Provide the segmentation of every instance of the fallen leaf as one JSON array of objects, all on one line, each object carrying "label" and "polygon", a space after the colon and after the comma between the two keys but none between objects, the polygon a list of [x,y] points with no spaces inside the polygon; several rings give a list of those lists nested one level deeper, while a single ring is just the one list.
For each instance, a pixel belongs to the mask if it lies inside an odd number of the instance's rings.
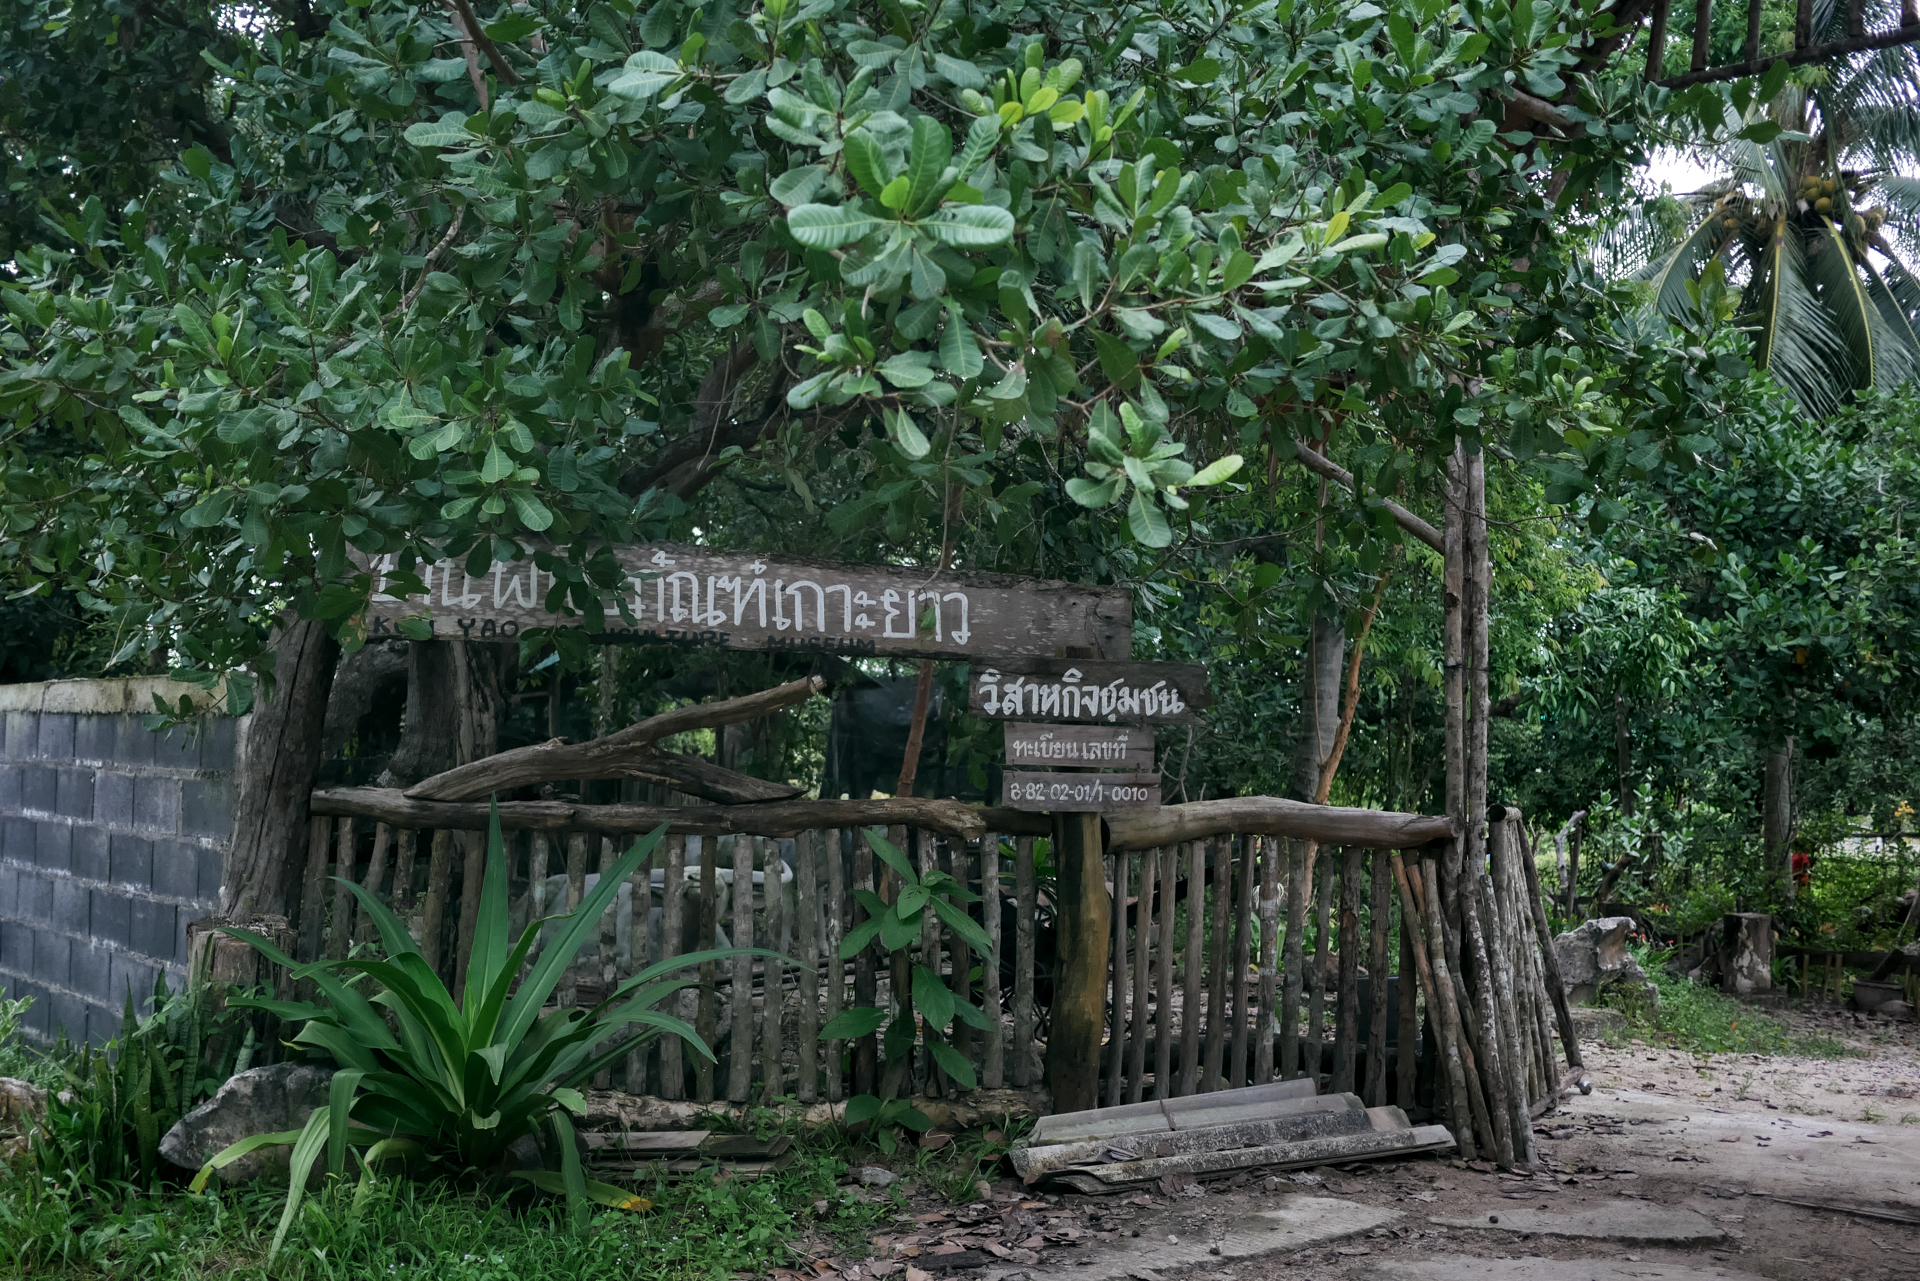
[{"label": "fallen leaf", "polygon": [[906,1281],[931,1281],[931,1274],[909,1265],[906,1270]]}]

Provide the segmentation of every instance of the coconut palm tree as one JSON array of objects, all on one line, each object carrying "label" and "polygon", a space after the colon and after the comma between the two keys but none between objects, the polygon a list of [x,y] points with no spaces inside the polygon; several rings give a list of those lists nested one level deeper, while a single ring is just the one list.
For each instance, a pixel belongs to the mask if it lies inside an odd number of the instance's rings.
[{"label": "coconut palm tree", "polygon": [[[1732,176],[1697,193],[1645,202],[1605,230],[1610,259],[1649,285],[1649,307],[1676,319],[1692,306],[1688,285],[1715,268],[1742,287],[1742,309],[1753,330],[1755,362],[1773,373],[1811,413],[1824,417],[1856,389],[1892,386],[1920,371],[1920,281],[1906,264],[1920,259],[1920,49],[1904,46],[1854,54],[1811,69],[1741,116],[1729,111],[1729,140],[1709,149]],[[1833,0],[1817,0],[1815,18],[1820,40],[1845,38],[1846,14]]]}]

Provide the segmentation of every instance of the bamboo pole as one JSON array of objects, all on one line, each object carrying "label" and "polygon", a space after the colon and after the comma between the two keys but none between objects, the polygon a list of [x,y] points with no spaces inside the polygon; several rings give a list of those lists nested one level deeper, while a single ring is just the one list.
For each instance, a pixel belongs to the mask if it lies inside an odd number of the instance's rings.
[{"label": "bamboo pole", "polygon": [[[1229,1088],[1248,1084],[1248,1039],[1250,1030],[1249,1003],[1249,972],[1252,956],[1252,931],[1254,927],[1254,869],[1251,855],[1243,844],[1241,856],[1236,862],[1233,926],[1234,938],[1232,987],[1232,1034],[1228,1076]],[[1233,837],[1223,838],[1231,859]]]},{"label": "bamboo pole", "polygon": [[1174,1076],[1172,1068],[1173,994],[1175,943],[1175,894],[1177,849],[1164,845],[1158,852],[1159,874],[1159,912],[1156,926],[1155,1041],[1154,1096],[1163,1100],[1174,1095]]},{"label": "bamboo pole", "polygon": [[1013,1041],[1014,1050],[1013,1083],[1023,1088],[1033,1084],[1031,1047],[1036,1030],[1034,985],[1035,975],[1035,901],[1037,896],[1032,837],[1022,835],[1015,844],[1015,885],[1016,915],[1013,1016],[1014,1020]]},{"label": "bamboo pole", "polygon": [[1259,848],[1261,875],[1258,913],[1260,934],[1259,988],[1253,1084],[1264,1084],[1274,1079],[1274,1037],[1276,1017],[1276,999],[1279,976],[1279,921],[1280,903],[1278,843],[1275,839],[1249,836],[1247,840],[1250,848]]},{"label": "bamboo pole", "polygon": [[1442,1032],[1461,1062],[1465,1096],[1457,1116],[1456,1139],[1469,1130],[1476,1132],[1483,1147],[1491,1152],[1495,1143],[1475,1058],[1465,1030],[1460,997],[1447,962],[1446,926],[1439,888],[1440,874],[1437,858],[1425,858],[1418,880],[1409,872],[1417,901],[1422,903],[1427,936],[1427,956],[1433,971],[1442,1021]]},{"label": "bamboo pole", "polygon": [[[749,1099],[754,1057],[753,958],[742,955],[731,961],[730,991],[729,1070],[726,1097],[730,1102],[745,1103]],[[731,941],[736,949],[754,946],[752,873],[754,860],[753,837],[737,836],[732,838]]]},{"label": "bamboo pole", "polygon": [[[972,1006],[970,953],[965,943],[950,926],[942,930],[948,962],[948,985],[958,1005]],[[949,873],[964,890],[970,887],[969,851],[967,842],[951,840],[946,845]],[[953,1049],[971,1063],[978,1060],[974,1052],[974,1027],[963,1020],[956,1019],[952,1027],[951,1041]]]},{"label": "bamboo pole", "polygon": [[[930,907],[922,911],[920,964],[926,969],[936,983],[940,982],[942,927],[935,913]],[[938,867],[938,849],[935,835],[931,831],[921,830],[915,834],[916,865],[923,883]],[[929,1053],[924,1067],[930,1093],[951,1094],[952,1088],[948,1076]],[[951,1040],[949,1028],[936,1029],[924,1021],[924,1012],[916,1011],[930,1035],[926,1038],[930,1042],[936,1038]],[[902,1092],[909,1092],[910,1081]]]},{"label": "bamboo pole", "polygon": [[455,833],[447,829],[439,829],[434,832],[430,848],[427,894],[423,915],[421,947],[423,958],[431,969],[444,975],[442,949],[445,911],[450,891],[452,848]]},{"label": "bamboo pole", "polygon": [[[386,877],[392,839],[392,828],[386,824],[377,824],[375,828],[373,850],[363,887],[368,893],[377,897]],[[371,943],[376,933],[375,925],[371,913],[361,912],[355,929],[354,941],[359,944]]]},{"label": "bamboo pole", "polygon": [[[1390,873],[1386,859],[1380,850],[1369,851],[1370,877],[1368,918],[1370,991],[1369,1034],[1363,1097],[1368,1106],[1384,1106],[1390,1102],[1386,1074],[1390,984],[1389,969]],[[1402,992],[1402,1000],[1411,999],[1411,992]]]},{"label": "bamboo pole", "polygon": [[1495,1162],[1512,1168],[1518,1151],[1524,1155],[1525,1136],[1514,1133],[1514,1088],[1512,1044],[1506,1026],[1511,1016],[1509,997],[1496,973],[1498,949],[1490,935],[1490,898],[1484,875],[1477,866],[1469,865],[1461,878],[1461,889],[1469,898],[1463,909],[1466,934],[1461,946],[1472,958],[1472,1015],[1478,1019],[1483,1082],[1493,1128]]},{"label": "bamboo pole", "polygon": [[300,931],[301,959],[308,962],[321,959],[326,911],[324,899],[326,874],[331,847],[333,819],[314,815],[310,820],[307,864],[302,889]]},{"label": "bamboo pole", "polygon": [[756,837],[756,845],[761,846],[767,947],[777,955],[763,959],[763,969],[760,1060],[765,1081],[763,1100],[766,1107],[785,1096],[784,1021],[785,962],[780,958],[790,952],[791,944],[786,937],[789,928],[788,893],[781,851],[777,840]]},{"label": "bamboo pole", "polygon": [[[693,950],[699,951],[712,949],[719,928],[718,841],[711,837],[702,838],[700,868],[700,916],[699,935]],[[696,1031],[710,1051],[717,1051],[718,1007],[718,962],[709,960],[701,963],[699,973],[699,996],[696,1019]],[[712,1102],[715,1096],[715,1065],[712,1059],[700,1055],[696,1062],[696,1096],[700,1102]]]},{"label": "bamboo pole", "polygon": [[1546,988],[1553,1007],[1569,1069],[1584,1067],[1577,1035],[1573,1025],[1550,926],[1544,910],[1536,865],[1531,855],[1522,859],[1527,882],[1530,913],[1540,953]]},{"label": "bamboo pole", "polygon": [[1122,851],[1111,856],[1113,895],[1111,932],[1110,997],[1110,1029],[1105,1106],[1115,1106],[1121,1102],[1124,1081],[1126,1026],[1126,1003],[1130,994],[1126,931],[1128,892],[1129,853]]},{"label": "bamboo pole", "polygon": [[[824,1016],[828,1024],[840,1014],[845,994],[846,966],[841,956],[841,947],[847,928],[847,908],[845,856],[840,829],[829,829],[815,836],[826,866],[828,880],[822,917],[824,928],[823,962],[826,987]],[[826,1098],[833,1103],[844,1098],[844,1081],[841,1065],[841,1040],[829,1040],[825,1047]]]},{"label": "bamboo pole", "polygon": [[990,948],[983,964],[983,985],[982,1006],[989,1022],[986,1031],[982,1085],[988,1089],[1001,1089],[1005,1083],[1005,1027],[1002,1016],[1002,989],[1000,969],[1003,955],[1003,932],[1001,914],[999,836],[990,832],[980,842],[980,872],[982,884],[983,915]]},{"label": "bamboo pole", "polygon": [[353,928],[353,901],[348,884],[353,878],[356,861],[357,834],[355,820],[348,818],[340,821],[337,828],[338,842],[335,853],[335,880],[332,893],[332,907],[330,929],[327,938],[326,955],[331,959],[344,958],[347,954]]},{"label": "bamboo pole", "polygon": [[414,904],[414,876],[418,834],[414,829],[402,828],[396,830],[392,880],[392,903],[395,914],[412,929],[411,915]]},{"label": "bamboo pole", "polygon": [[1359,914],[1362,861],[1365,851],[1356,846],[1344,849],[1339,924],[1340,940],[1335,1028],[1334,1066],[1331,1091],[1342,1094],[1354,1092],[1358,1043],[1358,979],[1362,950]]},{"label": "bamboo pole", "polygon": [[[878,1034],[869,1033],[854,1044],[852,1089],[855,1094],[874,1094],[878,1087]],[[879,1004],[875,946],[862,948],[854,959],[854,1007],[859,1008],[877,1008]],[[865,829],[857,827],[852,831],[853,889],[872,891],[874,887],[874,855]],[[849,933],[868,919],[866,910],[856,896],[852,899],[851,914],[847,927]]]},{"label": "bamboo pole", "polygon": [[819,984],[821,960],[817,927],[819,920],[819,883],[817,861],[818,833],[804,833],[796,840],[795,955],[797,962],[797,1018],[796,1035],[797,1067],[796,1096],[801,1104],[811,1104],[818,1098],[819,1018]]},{"label": "bamboo pole", "polygon": [[[1420,993],[1426,985],[1419,978],[1415,950],[1418,934],[1417,925],[1393,893],[1392,854],[1386,856],[1390,894],[1399,916],[1399,997],[1398,1040],[1395,1103],[1405,1111],[1415,1108],[1418,1086],[1418,1058],[1419,1036],[1418,1011]],[[1436,1062],[1429,1065],[1430,1073],[1439,1070]]]},{"label": "bamboo pole", "polygon": [[1318,860],[1318,883],[1314,899],[1316,941],[1312,973],[1314,985],[1308,1000],[1308,1017],[1302,1046],[1303,1074],[1318,1079],[1324,1044],[1324,1016],[1331,958],[1332,901],[1335,869],[1331,859]]},{"label": "bamboo pole", "polygon": [[1200,1041],[1202,998],[1205,883],[1206,868],[1204,842],[1192,841],[1184,846],[1188,864],[1187,914],[1183,982],[1181,1032],[1181,1068],[1177,1092],[1182,1097],[1197,1093],[1200,1071]]},{"label": "bamboo pole", "polygon": [[[659,959],[663,961],[682,954],[687,950],[682,934],[685,905],[685,836],[668,836],[664,842]],[[681,1039],[675,1035],[661,1038],[660,1063],[660,1089],[662,1098],[677,1100],[685,1098],[685,1078]],[[687,1020],[698,1016],[688,1008],[689,1001],[699,1000],[683,990],[669,997],[675,1014]]]},{"label": "bamboo pole", "polygon": [[[647,860],[630,875],[624,888],[626,901],[619,910],[625,919],[626,945],[618,959],[620,980],[624,981],[648,967],[650,963],[653,864],[664,860],[666,846],[664,840],[657,844]],[[639,1044],[630,1048],[625,1061],[626,1092],[637,1095],[648,1094],[649,1060],[654,1056],[651,1044]]]},{"label": "bamboo pole", "polygon": [[1302,1075],[1300,1020],[1307,907],[1306,842],[1290,839],[1286,844],[1288,864],[1286,896],[1287,926],[1282,962],[1284,982],[1280,1015],[1280,1056],[1282,1077],[1291,1080]]},{"label": "bamboo pole", "polygon": [[1437,1010],[1441,1020],[1440,1055],[1448,1088],[1444,1094],[1436,1087],[1435,1096],[1447,1100],[1446,1110],[1453,1119],[1452,1128],[1463,1159],[1474,1160],[1475,1149],[1464,1064],[1460,1058],[1458,1041],[1447,1029],[1445,1016],[1446,1002],[1439,994],[1440,979],[1433,968],[1430,943],[1421,937],[1424,922],[1411,887],[1409,871],[1404,865],[1400,852],[1395,850],[1391,859],[1402,905],[1403,937],[1408,939],[1420,986],[1427,1000],[1431,1020]]},{"label": "bamboo pole", "polygon": [[1143,1100],[1153,968],[1151,947],[1153,932],[1152,922],[1156,885],[1156,858],[1153,849],[1139,855],[1139,888],[1135,913],[1132,1015],[1127,1057],[1127,1102],[1137,1103]]},{"label": "bamboo pole", "polygon": [[1206,842],[1213,871],[1211,890],[1211,935],[1209,947],[1207,1023],[1201,1092],[1209,1092],[1222,1088],[1226,1076],[1224,1053],[1228,1017],[1225,1009],[1230,952],[1233,871],[1230,860],[1222,850],[1218,839]]}]

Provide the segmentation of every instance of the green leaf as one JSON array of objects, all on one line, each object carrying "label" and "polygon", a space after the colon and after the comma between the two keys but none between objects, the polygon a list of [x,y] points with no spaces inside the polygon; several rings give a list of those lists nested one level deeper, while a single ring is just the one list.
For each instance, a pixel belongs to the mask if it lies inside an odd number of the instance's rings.
[{"label": "green leaf", "polygon": [[828,1040],[855,1040],[876,1033],[886,1021],[886,1016],[881,1010],[868,1007],[858,1007],[844,1011],[829,1021],[820,1031],[820,1038]]},{"label": "green leaf", "polygon": [[965,910],[944,898],[937,897],[930,901],[936,915],[978,955],[984,958],[990,954],[992,945],[983,928],[968,915]]},{"label": "green leaf", "polygon": [[1218,60],[1210,56],[1204,56],[1171,73],[1174,79],[1197,85],[1210,84],[1219,77],[1223,68]]},{"label": "green leaf", "polygon": [[942,367],[950,374],[965,379],[977,377],[984,367],[984,360],[979,347],[958,306],[950,304],[947,309],[947,322],[940,338],[940,356]]},{"label": "green leaf", "polygon": [[844,142],[844,150],[848,171],[867,194],[879,197],[893,179],[881,147],[866,130],[855,130],[847,136]]},{"label": "green leaf", "polygon": [[907,388],[917,388],[925,385],[932,380],[933,374],[929,366],[930,354],[924,351],[909,351],[896,354],[878,366],[878,372],[894,385]]},{"label": "green leaf", "polygon": [[474,137],[465,127],[467,118],[465,114],[457,111],[448,113],[436,122],[422,122],[409,126],[403,133],[405,140],[417,146],[445,146],[466,145],[475,141]]},{"label": "green leaf", "polygon": [[496,441],[490,443],[480,474],[481,481],[490,484],[496,484],[514,474],[515,467],[511,459]]},{"label": "green leaf", "polygon": [[852,243],[884,226],[881,220],[861,212],[855,207],[818,204],[804,204],[790,210],[787,216],[788,230],[803,247],[815,249],[833,249]]},{"label": "green leaf", "polygon": [[988,76],[971,62],[936,52],[931,59],[936,72],[957,87],[978,90],[988,85]]},{"label": "green leaf", "polygon": [[1099,508],[1111,504],[1118,495],[1123,482],[1120,478],[1116,477],[1098,483],[1083,478],[1075,477],[1068,480],[1065,487],[1068,496],[1079,505],[1090,508]]},{"label": "green leaf", "polygon": [[808,202],[818,190],[827,176],[826,168],[815,163],[790,169],[771,180],[768,186],[768,194],[781,205],[789,208]]},{"label": "green leaf", "polygon": [[608,91],[617,96],[637,101],[648,101],[681,76],[680,64],[674,59],[652,50],[642,50],[631,55],[626,61],[623,72],[607,85]]},{"label": "green leaf", "polygon": [[924,966],[915,964],[912,968],[912,990],[914,1003],[928,1028],[944,1029],[952,1022],[955,997],[936,973]]},{"label": "green leaf", "polygon": [[949,1044],[936,1042],[928,1047],[932,1056],[941,1069],[964,1089],[971,1090],[977,1088],[977,1078],[970,1062]]},{"label": "green leaf", "polygon": [[1183,484],[1190,486],[1207,486],[1220,483],[1228,479],[1239,471],[1243,465],[1243,457],[1237,453],[1223,457],[1199,471]]},{"label": "green leaf", "polygon": [[1137,487],[1129,504],[1128,517],[1129,527],[1135,538],[1143,545],[1155,548],[1163,548],[1171,543],[1171,530],[1165,516],[1156,503]]},{"label": "green leaf", "polygon": [[905,206],[916,217],[927,208],[936,192],[937,186],[952,157],[952,139],[946,128],[932,115],[915,117],[906,175],[910,184]]},{"label": "green leaf", "polygon": [[916,461],[927,456],[931,448],[930,443],[909,414],[900,409],[889,409],[886,416],[889,435],[896,447],[909,459]]},{"label": "green leaf", "polygon": [[962,248],[988,248],[1003,244],[1012,238],[1015,227],[1014,216],[1006,210],[987,205],[949,206],[933,217],[915,223],[916,228],[941,243]]},{"label": "green leaf", "polygon": [[989,114],[975,119],[969,127],[967,137],[955,166],[959,180],[964,183],[997,146],[1002,130],[1002,122],[998,114]]}]

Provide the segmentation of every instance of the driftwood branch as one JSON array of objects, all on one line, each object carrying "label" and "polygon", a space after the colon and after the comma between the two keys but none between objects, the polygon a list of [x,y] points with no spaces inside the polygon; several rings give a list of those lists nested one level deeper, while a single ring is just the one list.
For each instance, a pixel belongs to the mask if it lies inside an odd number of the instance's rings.
[{"label": "driftwood branch", "polygon": [[[1444,553],[1444,540],[1439,530],[1398,503],[1382,496],[1381,504],[1402,528],[1435,550]],[[1312,472],[1342,485],[1350,491],[1357,492],[1355,480],[1351,473],[1303,443],[1296,451],[1297,459]]]},{"label": "driftwood branch", "polygon": [[[907,826],[975,840],[989,829],[981,810],[957,801],[925,798],[898,798],[883,800],[793,800],[744,805],[678,807],[625,804],[592,805],[558,801],[503,802],[497,805],[503,829],[589,832],[615,836],[643,834],[666,822],[672,834],[794,836],[806,831],[863,826]],[[490,804],[476,801],[446,802],[412,799],[397,789],[342,788],[312,792],[311,812],[317,815],[359,817],[411,829],[486,830],[489,822]]]},{"label": "driftwood branch", "polygon": [[[1386,849],[1409,848],[1452,836],[1447,817],[1320,805],[1274,797],[1238,797],[1186,803],[1107,815],[1108,849],[1142,849],[1233,833],[1309,839],[1325,846],[1355,846]],[[1044,835],[1051,831],[1049,815],[994,808],[982,811],[987,829],[1010,835]]]},{"label": "driftwood branch", "polygon": [[407,789],[404,796],[415,801],[466,801],[496,793],[558,780],[644,776],[665,781],[684,791],[727,804],[788,800],[801,794],[797,787],[760,780],[695,758],[658,749],[652,744],[675,733],[753,720],[810,697],[824,688],[824,679],[814,675],[749,695],[674,709],[590,742],[570,745],[560,740],[509,750],[433,776]]}]

